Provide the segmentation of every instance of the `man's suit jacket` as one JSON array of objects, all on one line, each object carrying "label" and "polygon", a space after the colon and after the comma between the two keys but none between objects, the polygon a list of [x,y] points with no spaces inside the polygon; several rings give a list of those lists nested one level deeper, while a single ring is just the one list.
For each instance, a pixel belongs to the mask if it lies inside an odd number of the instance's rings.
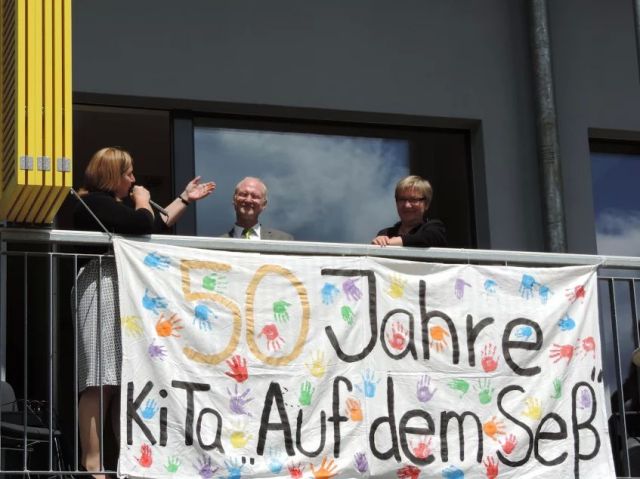
[{"label": "man's suit jacket", "polygon": [[[261,240],[285,240],[292,241],[294,240],[293,236],[285,232],[279,230],[268,228],[261,226],[260,230],[261,232]],[[233,238],[233,227],[230,231],[222,235],[221,237],[229,238]]]}]

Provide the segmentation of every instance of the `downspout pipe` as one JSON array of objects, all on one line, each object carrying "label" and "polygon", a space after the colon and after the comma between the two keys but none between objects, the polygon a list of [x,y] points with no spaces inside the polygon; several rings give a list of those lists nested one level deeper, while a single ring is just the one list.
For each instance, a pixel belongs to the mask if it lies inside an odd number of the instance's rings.
[{"label": "downspout pipe", "polygon": [[636,49],[638,64],[639,74],[640,76],[640,0],[633,0],[634,14],[635,35],[636,41]]},{"label": "downspout pipe", "polygon": [[530,44],[534,87],[535,115],[537,131],[537,152],[541,176],[543,195],[543,214],[545,250],[556,253],[563,253],[567,251],[564,209],[563,203],[562,184],[557,121],[553,83],[547,0],[527,0],[529,19]]}]

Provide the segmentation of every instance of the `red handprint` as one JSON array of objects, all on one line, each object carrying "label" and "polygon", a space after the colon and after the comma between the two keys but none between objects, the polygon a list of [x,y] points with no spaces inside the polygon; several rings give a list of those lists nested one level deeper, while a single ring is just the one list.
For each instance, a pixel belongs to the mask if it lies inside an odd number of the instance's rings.
[{"label": "red handprint", "polygon": [[300,479],[303,477],[304,465],[301,466],[300,463],[296,464],[291,463],[288,467],[289,473],[292,479]]},{"label": "red handprint", "polygon": [[496,479],[498,475],[498,464],[495,460],[493,456],[488,456],[483,463],[486,469],[486,474],[488,479]]},{"label": "red handprint", "polygon": [[233,379],[240,383],[245,382],[248,378],[247,364],[246,359],[241,356],[236,354],[231,359],[226,361],[226,364],[230,367],[230,371],[224,373]]},{"label": "red handprint", "polygon": [[572,345],[560,345],[554,343],[549,355],[550,358],[554,359],[554,363],[556,363],[562,359],[567,359],[567,363],[572,359],[575,347]]},{"label": "red handprint", "polygon": [[571,303],[573,303],[577,300],[580,299],[584,299],[586,295],[586,290],[584,286],[582,284],[571,289],[566,290],[566,296]]},{"label": "red handprint", "polygon": [[496,353],[496,346],[492,343],[488,343],[484,345],[482,352],[481,364],[484,371],[487,372],[491,372],[497,369],[498,364],[498,360],[494,357]]},{"label": "red handprint", "polygon": [[267,349],[271,351],[278,351],[282,347],[282,343],[286,341],[281,337],[276,324],[270,323],[264,326],[258,336],[260,338],[263,334],[267,339]]},{"label": "red handprint", "polygon": [[582,350],[585,357],[590,351],[592,354],[594,359],[596,354],[595,352],[596,346],[596,345],[595,341],[593,337],[589,336],[581,341]]},{"label": "red handprint", "polygon": [[406,341],[406,331],[401,323],[395,321],[392,326],[392,334],[387,333],[386,338],[392,348],[399,350],[404,349]]},{"label": "red handprint", "polygon": [[517,444],[517,440],[515,436],[516,435],[510,434],[502,444],[502,448],[506,455],[507,454],[511,454],[515,448]]},{"label": "red handprint", "polygon": [[412,465],[408,465],[403,467],[397,471],[397,475],[399,479],[418,479],[420,473],[420,469]]},{"label": "red handprint", "polygon": [[430,436],[428,439],[426,437],[422,437],[419,442],[415,444],[411,440],[411,445],[413,453],[417,459],[425,459],[429,457],[432,453],[430,446],[432,439]]},{"label": "red handprint", "polygon": [[152,464],[152,452],[151,447],[147,444],[142,444],[141,449],[141,457],[136,459],[142,467],[149,468]]}]

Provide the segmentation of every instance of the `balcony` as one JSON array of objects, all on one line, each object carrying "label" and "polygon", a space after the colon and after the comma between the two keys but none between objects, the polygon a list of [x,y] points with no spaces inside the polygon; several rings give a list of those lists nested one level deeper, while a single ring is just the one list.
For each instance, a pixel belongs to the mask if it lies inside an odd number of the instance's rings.
[{"label": "balcony", "polygon": [[[0,473],[10,475],[79,476],[88,474],[79,469],[78,400],[76,330],[71,314],[71,293],[79,263],[88,258],[110,256],[85,253],[87,247],[108,247],[110,239],[106,234],[70,231],[0,228],[0,351],[1,397],[3,425],[0,436]],[[433,262],[545,267],[549,266],[598,265],[598,277],[600,324],[602,339],[605,395],[610,401],[605,405],[617,474],[621,477],[640,476],[640,391],[639,372],[631,362],[631,354],[640,344],[637,289],[640,284],[640,258],[482,250],[382,248],[365,245],[293,242],[254,242],[229,239],[154,235],[136,240],[216,250],[271,254],[351,256],[372,256],[424,262]],[[105,472],[114,474],[116,450],[103,450]],[[32,428],[8,429],[4,423],[12,416],[20,424],[28,423]],[[107,433],[110,425],[100,424],[101,433]],[[7,385],[11,386],[16,398],[15,405]]]}]

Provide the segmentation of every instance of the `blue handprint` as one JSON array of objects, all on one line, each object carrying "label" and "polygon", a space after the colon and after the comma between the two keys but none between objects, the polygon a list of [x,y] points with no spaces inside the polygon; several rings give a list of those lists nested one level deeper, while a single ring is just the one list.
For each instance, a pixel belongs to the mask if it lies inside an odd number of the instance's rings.
[{"label": "blue handprint", "polygon": [[150,252],[144,259],[144,264],[152,268],[161,269],[167,269],[170,265],[170,258],[166,256],[162,256],[155,252]]},{"label": "blue handprint", "polygon": [[452,465],[451,465],[445,469],[442,470],[442,477],[445,479],[463,479],[464,477],[464,472],[460,469]]},{"label": "blue handprint", "polygon": [[486,279],[484,283],[484,289],[486,294],[495,294],[497,291],[497,282],[493,279]]},{"label": "blue handprint", "polygon": [[144,408],[141,412],[143,419],[148,420],[153,418],[159,409],[155,400],[151,399],[149,401],[148,399]]},{"label": "blue handprint", "polygon": [[322,288],[321,292],[322,298],[322,302],[327,305],[332,304],[336,297],[339,293],[339,290],[334,284],[326,282]]},{"label": "blue handprint", "polygon": [[546,304],[548,301],[550,293],[551,294],[553,294],[549,287],[546,285],[540,285],[539,290],[539,296],[542,303],[542,304]]},{"label": "blue handprint", "polygon": [[144,308],[158,314],[159,311],[167,309],[168,304],[165,298],[158,296],[154,296],[150,293],[148,289],[145,289],[145,293],[142,299],[142,303]]},{"label": "blue handprint", "polygon": [[213,315],[213,311],[209,307],[204,304],[198,304],[194,310],[195,314],[193,322],[198,324],[199,328],[202,330],[211,330],[212,328],[211,322],[209,320],[209,316]]},{"label": "blue handprint", "polygon": [[270,472],[274,474],[278,474],[282,471],[283,465],[281,451],[279,448],[270,447],[268,455],[268,465]]},{"label": "blue handprint", "polygon": [[355,387],[359,392],[364,393],[365,397],[370,398],[375,397],[376,393],[376,387],[380,380],[375,378],[375,372],[371,369],[367,369],[364,373],[360,373],[363,380],[362,386],[356,384]]},{"label": "blue handprint", "polygon": [[244,466],[237,458],[235,458],[229,461],[224,461],[227,468],[228,474],[227,479],[241,479],[241,471]]},{"label": "blue handprint", "polygon": [[527,342],[531,337],[532,336],[534,331],[532,327],[528,326],[522,326],[516,330],[515,335],[517,338],[522,339]]},{"label": "blue handprint", "polygon": [[519,290],[522,298],[529,299],[533,296],[533,290],[534,286],[539,285],[536,281],[534,277],[526,274],[523,274]]},{"label": "blue handprint", "polygon": [[561,331],[569,331],[575,328],[576,324],[574,320],[567,314],[566,314],[558,321],[558,325]]}]

